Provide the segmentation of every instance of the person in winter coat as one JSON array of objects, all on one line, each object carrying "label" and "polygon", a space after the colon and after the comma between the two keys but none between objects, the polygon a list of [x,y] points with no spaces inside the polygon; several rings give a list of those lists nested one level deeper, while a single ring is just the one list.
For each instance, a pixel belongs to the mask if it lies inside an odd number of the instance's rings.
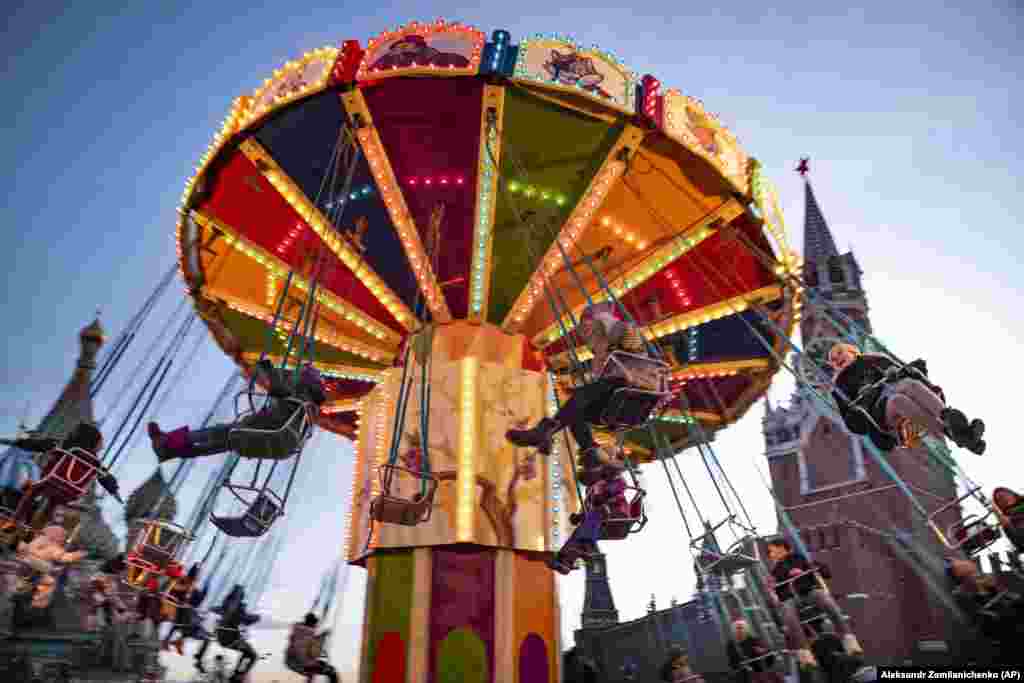
[{"label": "person in winter coat", "polygon": [[586,470],[599,466],[599,456],[591,425],[599,421],[615,391],[630,384],[630,380],[618,366],[610,367],[607,373],[603,371],[610,354],[616,350],[638,355],[646,355],[645,345],[638,329],[627,321],[620,319],[613,304],[606,302],[588,307],[580,318],[578,334],[593,352],[592,369],[596,379],[590,383],[577,387],[553,417],[542,419],[533,429],[511,429],[506,434],[507,440],[516,446],[537,448],[544,456],[550,453],[555,435],[566,427],[570,430],[580,450],[581,465]]},{"label": "person in winter coat", "polygon": [[699,674],[694,673],[689,662],[689,658],[684,651],[678,648],[674,648],[669,653],[667,660],[663,665],[660,672],[660,679],[665,683],[704,683],[703,677]]},{"label": "person in winter coat", "polygon": [[958,445],[980,455],[986,447],[983,437],[985,426],[982,420],[969,421],[961,411],[947,407],[942,390],[929,381],[925,361],[918,360],[901,367],[885,355],[862,353],[854,345],[841,343],[830,348],[828,361],[834,370],[834,398],[847,429],[856,434],[867,434],[881,451],[890,451],[899,444],[898,435],[910,425],[914,425],[939,438],[948,437]]},{"label": "person in winter coat", "polygon": [[[174,580],[167,592],[167,597],[175,609],[173,625],[162,642],[162,648],[167,651],[173,645],[179,655],[183,653],[184,642],[188,638],[197,638],[195,631],[196,614],[194,605],[197,597],[200,603],[204,596],[198,587],[199,565],[195,564],[190,569],[187,575]],[[172,641],[172,636],[176,633],[181,633],[180,639]]]},{"label": "person in winter coat", "polygon": [[[279,431],[294,418],[299,407],[291,399],[297,399],[318,407],[326,401],[322,377],[311,363],[303,366],[297,383],[293,383],[290,371],[278,369],[265,359],[253,368],[258,380],[269,387],[270,400],[261,410],[246,416],[236,423],[215,425],[195,431],[185,426],[166,433],[156,422],[149,423],[148,431],[154,451],[160,463],[179,458],[185,459],[205,457],[236,449],[242,456],[281,460],[292,456],[304,435],[292,430]],[[263,430],[269,434],[252,436],[240,434],[238,429]],[[257,448],[251,442],[251,438],[261,438],[265,441]]]},{"label": "person in winter coat", "polygon": [[767,544],[768,559],[773,563],[771,572],[775,587],[775,593],[785,612],[788,612],[787,629],[799,627],[799,613],[794,603],[797,597],[803,600],[811,601],[826,613],[840,636],[848,653],[852,655],[862,655],[863,651],[855,635],[849,627],[831,594],[822,586],[815,574],[816,571],[824,578],[830,578],[830,573],[827,567],[821,564],[811,564],[806,558],[793,552],[790,543],[784,539],[774,539]]},{"label": "person in winter coat", "polygon": [[775,659],[767,645],[762,639],[752,634],[748,624],[745,620],[740,619],[733,622],[733,633],[734,637],[730,639],[727,648],[727,654],[732,668],[736,673],[736,683],[783,683],[781,675],[772,669]]},{"label": "person in winter coat", "polygon": [[314,613],[308,613],[302,622],[294,624],[291,631],[285,657],[286,666],[292,670],[305,676],[311,680],[317,676],[325,676],[330,683],[338,683],[338,675],[334,668],[321,657],[325,642],[331,632],[327,631],[316,633],[319,620]]},{"label": "person in winter coat", "polygon": [[[221,605],[212,611],[221,615],[215,634],[218,644],[222,647],[239,652],[240,656],[231,679],[232,683],[242,683],[260,657],[251,644],[245,639],[245,629],[259,621],[261,616],[252,614],[247,611],[244,587],[236,584]],[[202,662],[210,641],[206,641],[196,655],[197,666],[201,671]]]}]

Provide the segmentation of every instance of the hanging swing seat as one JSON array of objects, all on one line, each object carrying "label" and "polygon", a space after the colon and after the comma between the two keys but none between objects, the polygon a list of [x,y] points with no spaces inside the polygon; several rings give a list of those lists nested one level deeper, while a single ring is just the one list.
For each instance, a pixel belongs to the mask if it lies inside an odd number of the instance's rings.
[{"label": "hanging swing seat", "polygon": [[174,560],[180,551],[191,539],[191,535],[181,526],[169,521],[151,519],[145,520],[130,551],[126,554],[125,561],[127,565],[126,580],[129,585],[138,588],[144,587],[146,576],[150,574],[160,574],[177,573],[178,563]]},{"label": "hanging swing seat", "polygon": [[946,536],[951,539],[955,549],[959,549],[969,556],[973,556],[997,542],[1003,536],[1000,526],[996,523],[987,519],[988,515],[981,516],[971,514],[950,526]]},{"label": "hanging swing seat", "polygon": [[[729,576],[757,565],[758,560],[754,554],[747,549],[757,540],[752,537],[741,538],[732,544],[725,552],[721,552],[715,540],[715,533],[726,524],[736,523],[736,514],[731,514],[714,526],[706,525],[704,534],[696,537],[691,541],[691,546],[698,554],[697,563],[704,573],[722,574]],[[705,547],[710,541],[713,547]]]},{"label": "hanging swing seat", "polygon": [[637,487],[627,486],[624,491],[627,498],[627,504],[623,510],[612,510],[608,505],[602,520],[602,540],[623,540],[629,535],[640,531],[646,524],[648,520],[643,502],[646,495],[645,491]]},{"label": "hanging swing seat", "polygon": [[669,366],[663,361],[643,355],[614,350],[608,357],[598,378],[625,378],[626,385],[614,391],[597,425],[615,432],[629,431],[644,426],[670,400],[672,395],[668,388]]},{"label": "hanging swing seat", "polygon": [[33,491],[36,495],[51,496],[67,500],[83,497],[101,469],[98,458],[91,452],[76,447],[65,450],[58,448],[50,452],[50,459],[44,468],[42,478],[33,485]]},{"label": "hanging swing seat", "polygon": [[797,596],[796,601],[798,616],[801,625],[811,625],[817,632],[823,631],[826,621],[831,621],[824,609],[811,599]]},{"label": "hanging swing seat", "polygon": [[985,506],[985,513],[981,515],[969,514],[947,527],[945,538],[941,538],[936,523],[939,516],[952,509],[959,509],[962,503],[969,498],[978,497],[981,491],[980,487],[972,487],[966,493],[931,512],[928,517],[929,523],[950,550],[959,550],[971,556],[989,547],[1002,537],[1002,531],[998,523],[990,517],[994,514],[990,504],[979,496],[979,501]]},{"label": "hanging swing seat", "polygon": [[223,486],[247,507],[241,516],[223,516],[211,515],[210,520],[213,525],[228,536],[238,538],[252,538],[259,537],[267,533],[275,521],[284,514],[284,501],[274,492],[265,487],[241,486],[227,483]]},{"label": "hanging swing seat", "polygon": [[[285,460],[300,452],[306,440],[311,436],[313,419],[318,410],[314,403],[293,397],[271,397],[265,393],[243,391],[236,398],[236,421],[229,433],[229,444],[242,458],[262,460]],[[238,403],[243,395],[249,400],[250,409],[240,409]],[[254,407],[258,404],[263,404],[259,410]]]},{"label": "hanging swing seat", "polygon": [[[425,472],[419,472],[393,464],[384,464],[378,469],[382,487],[382,493],[374,497],[370,506],[370,517],[380,523],[413,526],[429,521],[432,513],[434,497],[440,481],[434,476]],[[425,484],[425,490],[408,499],[392,495],[390,485],[396,473],[404,473]]]}]

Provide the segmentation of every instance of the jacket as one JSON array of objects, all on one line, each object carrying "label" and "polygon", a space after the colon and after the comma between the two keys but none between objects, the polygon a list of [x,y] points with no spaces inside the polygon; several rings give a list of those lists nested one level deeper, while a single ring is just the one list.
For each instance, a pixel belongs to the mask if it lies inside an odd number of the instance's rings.
[{"label": "jacket", "polygon": [[324,634],[317,634],[315,627],[310,627],[303,623],[295,623],[292,628],[285,657],[290,666],[303,669],[313,665],[319,660]]},{"label": "jacket", "polygon": [[791,571],[795,569],[804,572],[809,572],[816,567],[825,579],[830,575],[828,568],[820,564],[813,565],[804,558],[795,554],[791,554],[787,557],[775,563],[771,572],[772,576],[776,583],[775,593],[781,602],[793,597],[794,592],[801,597],[806,595],[818,587],[816,576],[810,572],[793,581],[789,581]]},{"label": "jacket", "polygon": [[[834,390],[832,394],[845,425],[854,434],[867,435],[880,450],[889,451],[896,447],[898,439],[887,430],[886,406],[887,402],[882,396],[883,387],[881,383],[886,377],[888,371],[896,368],[895,362],[881,354],[862,354],[836,376]],[[924,381],[930,388],[941,396],[941,390],[927,381],[927,367],[924,360],[917,360],[907,365],[898,378],[910,377]]]}]

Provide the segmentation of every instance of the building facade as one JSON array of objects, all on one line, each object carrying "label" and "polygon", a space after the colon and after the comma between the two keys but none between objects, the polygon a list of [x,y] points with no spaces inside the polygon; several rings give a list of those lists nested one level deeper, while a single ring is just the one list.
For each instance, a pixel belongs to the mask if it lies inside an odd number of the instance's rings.
[{"label": "building facade", "polygon": [[[914,558],[942,556],[942,547],[911,499],[885,470],[874,454],[841,423],[822,415],[819,404],[801,382],[788,407],[774,407],[766,399],[763,429],[774,493],[814,559],[826,563],[833,571],[832,589],[840,605],[851,618],[870,661],[880,664],[928,659],[950,647],[952,622],[921,575],[929,573],[903,549],[915,548]],[[809,295],[801,323],[802,349],[822,367],[831,344],[843,340],[830,309],[834,307],[872,333],[867,296],[862,284],[862,272],[852,251],[841,255],[805,175],[804,279]],[[956,484],[946,470],[933,464],[925,448],[893,450],[885,459],[929,515],[956,499]],[[935,515],[935,523],[944,530],[961,518],[959,507]],[[814,300],[828,302],[828,307],[814,304]]]},{"label": "building facade", "polygon": [[[37,677],[31,680],[58,680],[61,673],[85,674],[89,680],[131,683],[140,680],[162,680],[162,668],[159,664],[159,646],[155,639],[127,639],[137,628],[131,623],[120,623],[101,632],[90,629],[85,600],[88,582],[105,560],[113,558],[122,549],[122,542],[103,518],[94,483],[84,497],[70,507],[58,509],[54,521],[77,533],[73,548],[86,550],[87,558],[63,569],[61,587],[55,592],[49,612],[52,622],[49,626],[14,627],[10,602],[21,567],[10,548],[0,549],[0,639],[0,680],[19,680],[30,672]],[[96,422],[91,394],[97,355],[104,341],[103,332],[97,320],[79,332],[80,354],[70,379],[58,399],[34,432],[41,436],[61,438],[82,422]],[[177,503],[167,492],[167,485],[158,471],[129,497],[125,512],[129,529],[137,530],[139,517],[155,513],[161,518],[173,518]],[[124,607],[134,609],[137,592],[122,585],[118,592]],[[45,458],[13,448],[0,455],[0,463],[19,458]]]}]

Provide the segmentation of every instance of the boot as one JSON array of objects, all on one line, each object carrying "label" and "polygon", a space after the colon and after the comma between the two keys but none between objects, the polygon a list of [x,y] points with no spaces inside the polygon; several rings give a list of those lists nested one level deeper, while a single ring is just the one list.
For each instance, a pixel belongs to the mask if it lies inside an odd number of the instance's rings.
[{"label": "boot", "polygon": [[527,430],[511,429],[506,432],[506,439],[516,446],[537,448],[543,455],[549,455],[552,448],[552,439],[554,435],[561,427],[554,419],[544,418],[534,428]]},{"label": "boot", "polygon": [[946,435],[954,441],[957,446],[965,448],[978,455],[983,454],[986,448],[986,443],[982,438],[985,432],[985,423],[979,419],[975,419],[969,422],[964,414],[959,410],[948,408],[943,410],[940,416],[945,427]]},{"label": "boot", "polygon": [[189,431],[186,426],[168,433],[162,432],[157,422],[150,422],[147,426],[147,431],[151,441],[152,448],[160,463],[180,457],[189,447],[188,439]]},{"label": "boot", "polygon": [[853,633],[847,633],[842,639],[844,648],[847,654],[853,656],[859,656],[864,654],[863,650],[856,637]]}]

